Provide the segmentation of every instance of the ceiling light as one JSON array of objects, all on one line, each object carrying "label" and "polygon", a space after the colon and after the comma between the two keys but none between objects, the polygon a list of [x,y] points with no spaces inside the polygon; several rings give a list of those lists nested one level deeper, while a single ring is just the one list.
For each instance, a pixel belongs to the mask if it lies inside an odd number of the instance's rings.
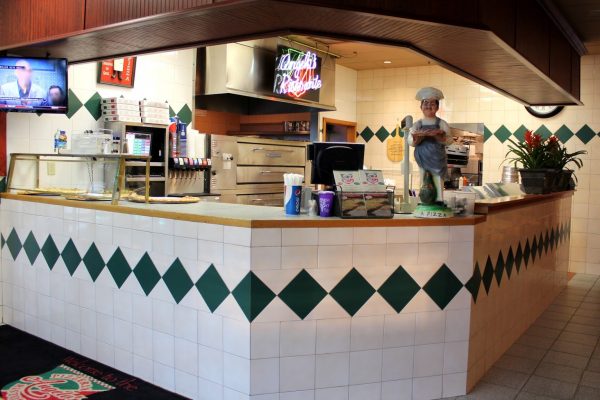
[{"label": "ceiling light", "polygon": [[393,62],[389,60],[386,60],[382,62],[385,64],[390,64]]}]

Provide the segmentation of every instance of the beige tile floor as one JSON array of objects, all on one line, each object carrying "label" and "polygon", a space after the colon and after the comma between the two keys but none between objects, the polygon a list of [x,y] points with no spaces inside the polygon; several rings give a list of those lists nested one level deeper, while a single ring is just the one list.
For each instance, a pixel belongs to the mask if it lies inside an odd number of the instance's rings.
[{"label": "beige tile floor", "polygon": [[452,398],[456,400],[550,400],[563,399],[586,400],[600,400],[600,276],[576,274],[565,289],[539,318],[496,363],[468,395]]}]

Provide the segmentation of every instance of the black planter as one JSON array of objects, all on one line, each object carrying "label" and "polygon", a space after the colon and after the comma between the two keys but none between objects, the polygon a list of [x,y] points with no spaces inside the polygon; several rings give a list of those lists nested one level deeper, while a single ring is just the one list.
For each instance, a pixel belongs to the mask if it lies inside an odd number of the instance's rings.
[{"label": "black planter", "polygon": [[557,171],[552,169],[519,169],[521,176],[521,183],[524,191],[528,194],[546,194],[552,192],[556,181]]},{"label": "black planter", "polygon": [[571,179],[573,172],[572,170],[564,169],[565,170],[558,171],[555,178],[554,192],[570,190],[571,189],[570,185]]}]

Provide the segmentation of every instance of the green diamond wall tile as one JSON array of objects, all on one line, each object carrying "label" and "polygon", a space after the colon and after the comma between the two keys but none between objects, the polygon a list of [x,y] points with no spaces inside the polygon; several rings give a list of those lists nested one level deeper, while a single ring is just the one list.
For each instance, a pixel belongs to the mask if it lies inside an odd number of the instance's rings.
[{"label": "green diamond wall tile", "polygon": [[548,139],[551,135],[552,137],[552,132],[544,125],[541,125],[534,133],[538,134],[544,139]]},{"label": "green diamond wall tile", "polygon": [[574,136],[573,132],[567,127],[563,125],[553,134],[563,143],[565,143]]},{"label": "green diamond wall tile", "polygon": [[78,267],[82,260],[80,255],[75,245],[70,238],[66,245],[61,254],[66,267],[70,274],[72,276]]},{"label": "green diamond wall tile", "polygon": [[193,113],[189,106],[185,103],[184,105],[177,114],[180,120],[188,125],[192,122]]},{"label": "green diamond wall tile", "polygon": [[230,293],[230,292],[225,283],[217,271],[215,267],[211,264],[198,280],[195,285],[197,289],[211,311],[214,312]]},{"label": "green diamond wall tile", "polygon": [[364,305],[375,292],[375,290],[365,278],[353,267],[331,291],[330,294],[339,305],[351,316],[352,316]]},{"label": "green diamond wall tile", "polygon": [[75,113],[82,107],[82,103],[79,99],[71,89],[69,89],[68,92],[68,111],[66,115],[69,119],[72,118]]},{"label": "green diamond wall tile", "polygon": [[466,282],[465,286],[468,291],[472,294],[473,300],[476,303],[482,280],[479,264],[476,263],[473,274],[470,279]]},{"label": "green diamond wall tile", "polygon": [[106,264],[108,270],[119,288],[121,287],[132,272],[131,268],[120,248],[118,246],[116,250],[112,255]]},{"label": "green diamond wall tile", "polygon": [[374,135],[374,133],[367,125],[362,131],[360,135],[365,141],[365,142],[369,142]]},{"label": "green diamond wall tile", "polygon": [[494,135],[496,136],[501,143],[503,143],[508,139],[509,139],[512,134],[504,125],[501,125],[496,131]]},{"label": "green diamond wall tile", "polygon": [[523,252],[520,242],[515,253],[515,268],[518,274],[520,272],[521,264],[522,266],[523,256]]},{"label": "green diamond wall tile", "polygon": [[538,259],[541,258],[543,250],[543,237],[541,233],[540,234],[538,238]]},{"label": "green diamond wall tile", "polygon": [[149,295],[160,279],[161,278],[159,273],[149,255],[146,252],[141,258],[133,270],[134,274],[143,290],[146,295]]},{"label": "green diamond wall tile", "polygon": [[50,270],[52,270],[55,264],[58,260],[60,256],[60,253],[54,241],[49,234],[41,249],[42,254]]},{"label": "green diamond wall tile", "polygon": [[493,136],[493,133],[489,130],[487,126],[484,126],[484,142],[488,140],[489,138]]},{"label": "green diamond wall tile", "polygon": [[501,282],[503,275],[505,266],[502,252],[500,251],[498,255],[498,256],[495,269],[495,275],[498,286],[500,287]]},{"label": "green diamond wall tile", "polygon": [[550,246],[550,240],[548,231],[547,230],[544,239],[544,251],[546,255]]},{"label": "green diamond wall tile", "polygon": [[385,127],[381,126],[374,135],[382,142],[384,142],[390,135],[390,134],[386,129]]},{"label": "green diamond wall tile", "polygon": [[510,247],[505,262],[505,268],[507,275],[508,279],[510,279],[514,265],[514,257],[512,247]]},{"label": "green diamond wall tile", "polygon": [[13,259],[15,261],[22,248],[22,245],[17,233],[15,229],[13,228],[10,233],[7,239],[6,244],[8,248]]},{"label": "green diamond wall tile", "polygon": [[585,144],[586,144],[592,139],[596,136],[596,132],[595,132],[586,124],[580,130],[579,129],[575,135]]},{"label": "green diamond wall tile", "polygon": [[529,267],[528,266],[529,260],[531,253],[531,249],[529,241],[527,238],[523,253],[523,257],[525,264],[525,268]]},{"label": "green diamond wall tile", "polygon": [[551,231],[549,239],[550,239],[549,242],[551,250],[556,246],[556,244],[555,239],[556,241],[555,231],[553,227],[551,230]]},{"label": "green diamond wall tile", "polygon": [[419,291],[420,287],[416,282],[406,271],[401,265],[386,280],[377,291],[394,309],[398,314],[406,306]]},{"label": "green diamond wall tile", "polygon": [[532,242],[531,249],[531,255],[532,261],[534,264],[536,259],[538,247],[537,239],[534,234],[534,238]]},{"label": "green diamond wall tile", "polygon": [[84,106],[92,116],[95,120],[99,120],[102,115],[100,104],[101,104],[101,99],[102,99],[98,92],[97,92],[85,102]]},{"label": "green diamond wall tile", "polygon": [[252,322],[275,297],[275,293],[260,280],[253,272],[249,272],[232,291],[232,294],[249,321]]},{"label": "green diamond wall tile", "polygon": [[5,239],[3,235],[4,234],[0,234],[0,249],[3,249],[5,244]]},{"label": "green diamond wall tile", "polygon": [[177,304],[181,301],[194,285],[194,284],[179,259],[177,257],[165,273],[162,278]]},{"label": "green diamond wall tile", "polygon": [[490,288],[493,280],[494,274],[493,264],[490,257],[488,256],[482,277],[482,279],[486,293],[489,293]]},{"label": "green diamond wall tile", "polygon": [[173,117],[177,115],[176,114],[172,107],[169,104],[169,117]]},{"label": "green diamond wall tile", "polygon": [[439,307],[443,310],[457,294],[463,286],[459,279],[455,275],[447,266],[445,263],[438,270],[423,287],[423,289]]},{"label": "green diamond wall tile", "polygon": [[40,252],[39,246],[32,232],[30,232],[25,241],[23,245],[23,248],[31,264],[33,265],[38,256]]},{"label": "green diamond wall tile", "polygon": [[106,265],[96,246],[93,242],[83,258],[83,262],[91,277],[94,282],[95,282],[97,278]]},{"label": "green diamond wall tile", "polygon": [[515,130],[514,135],[517,140],[517,141],[521,142],[524,141],[525,135],[528,129],[523,125],[520,126]]},{"label": "green diamond wall tile", "polygon": [[327,294],[327,293],[322,287],[305,269],[301,270],[279,294],[279,298],[299,317],[303,319],[316,307]]}]

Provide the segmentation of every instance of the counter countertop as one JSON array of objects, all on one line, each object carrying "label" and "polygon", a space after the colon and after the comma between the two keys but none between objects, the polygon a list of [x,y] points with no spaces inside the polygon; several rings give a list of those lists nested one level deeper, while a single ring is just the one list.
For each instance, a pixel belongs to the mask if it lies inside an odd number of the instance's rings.
[{"label": "counter countertop", "polygon": [[[285,216],[282,207],[272,207],[210,202],[202,202],[191,204],[147,204],[122,201],[116,206],[102,202],[92,202],[68,200],[57,197],[45,197],[2,193],[1,198],[87,209],[164,218],[242,227],[263,228],[346,227],[429,226],[446,226],[473,225],[486,221],[486,215],[479,215],[464,217],[427,219],[421,218],[416,218],[411,215],[397,215],[391,219],[351,219],[310,217],[306,215],[292,216]],[[476,214],[487,214],[511,208],[523,206],[538,202],[543,202],[574,195],[572,190],[544,195],[534,195],[512,196],[477,201],[475,208]]]}]

